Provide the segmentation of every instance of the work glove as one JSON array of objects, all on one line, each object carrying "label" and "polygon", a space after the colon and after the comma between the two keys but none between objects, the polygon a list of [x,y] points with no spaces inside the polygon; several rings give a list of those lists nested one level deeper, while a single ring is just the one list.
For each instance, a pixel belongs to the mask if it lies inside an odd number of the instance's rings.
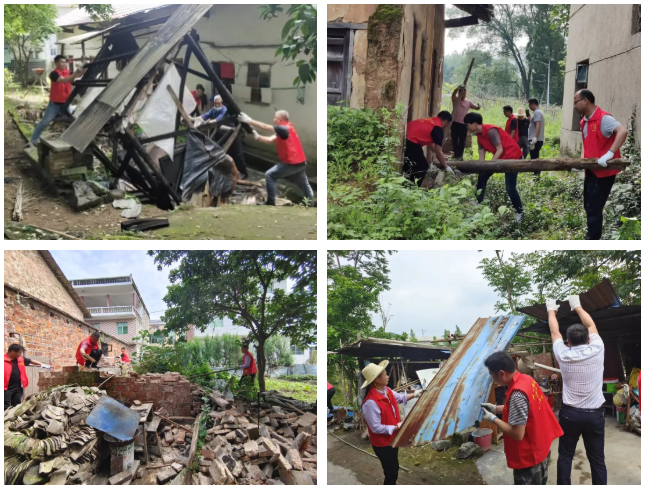
[{"label": "work glove", "polygon": [[614,157],[614,152],[610,150],[604,155],[598,159],[598,164],[602,166],[603,167],[607,167],[607,162]]},{"label": "work glove", "polygon": [[201,116],[197,116],[197,117],[192,118],[193,124],[194,122],[194,127],[197,128],[206,122],[204,120]]},{"label": "work glove", "polygon": [[419,389],[421,390],[415,390],[414,394],[414,398],[419,398],[423,392],[423,390]]},{"label": "work glove", "polygon": [[247,115],[244,113],[240,113],[238,116],[238,121],[242,123],[250,123],[252,119]]},{"label": "work glove", "polygon": [[448,173],[455,177],[456,175],[453,168],[447,165],[444,170]]},{"label": "work glove", "polygon": [[551,311],[556,311],[559,309],[560,305],[557,305],[556,300],[554,299],[546,299],[546,308],[548,312]]},{"label": "work glove", "polygon": [[483,421],[492,422],[497,418],[499,418],[496,415],[483,408],[482,413],[482,419]]},{"label": "work glove", "polygon": [[400,422],[394,427],[396,427],[395,430],[399,430],[401,426],[403,423],[404,422]]},{"label": "work glove", "polygon": [[533,137],[529,142],[530,145],[535,145],[537,142],[537,138],[535,137]]},{"label": "work glove", "polygon": [[497,406],[495,404],[489,403],[481,403],[481,407],[485,410],[495,415],[497,410]]},{"label": "work glove", "polygon": [[579,295],[571,295],[567,297],[570,305],[571,310],[573,310],[577,307],[581,307],[581,303],[580,300]]},{"label": "work glove", "polygon": [[258,140],[259,139],[259,135],[256,130],[253,130],[252,133],[254,140]]},{"label": "work glove", "polygon": [[41,364],[40,368],[43,369],[52,369],[52,366],[47,365],[45,364]]},{"label": "work glove", "polygon": [[464,89],[466,88],[464,84],[460,84],[459,86],[458,84],[458,89]]}]

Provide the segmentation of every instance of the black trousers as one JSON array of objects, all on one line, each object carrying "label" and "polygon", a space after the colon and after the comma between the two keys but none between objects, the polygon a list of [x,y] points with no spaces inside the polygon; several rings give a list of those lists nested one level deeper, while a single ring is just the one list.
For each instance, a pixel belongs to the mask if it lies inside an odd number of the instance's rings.
[{"label": "black trousers", "polygon": [[603,210],[607,201],[615,180],[616,175],[600,178],[596,176],[593,172],[586,170],[584,186],[584,206],[587,218],[587,228],[586,240],[600,240],[602,235],[603,225]]},{"label": "black trousers", "polygon": [[[513,206],[517,213],[522,213],[522,202],[517,189],[517,181],[518,173],[505,173],[505,184],[507,193],[511,201]],[[485,172],[479,174],[476,186],[476,191],[482,191],[477,196],[477,201],[481,203],[483,201],[487,182],[493,174],[492,172]]]},{"label": "black trousers", "polygon": [[327,406],[331,413],[333,410],[332,397],[334,396],[335,392],[335,388],[333,387],[327,390]]},{"label": "black trousers", "polygon": [[384,485],[395,485],[397,481],[399,469],[398,454],[398,448],[394,448],[390,446],[378,447],[372,446],[374,451],[381,463],[385,476]]},{"label": "black trousers", "polygon": [[[530,159],[539,159],[540,157],[540,151],[543,145],[543,141],[537,141],[537,142],[534,146],[534,150],[530,149]],[[537,171],[533,174],[538,176],[542,173],[539,171]]]},{"label": "black trousers", "polygon": [[586,452],[586,456],[590,463],[591,475],[593,485],[607,485],[607,473],[604,454],[604,433],[605,427],[604,412],[600,410],[590,411],[582,411],[563,404],[559,414],[559,422],[564,433],[559,440],[557,470],[557,485],[571,485],[571,476],[572,462],[578,440],[582,436]]},{"label": "black trousers", "polygon": [[418,187],[421,187],[422,182],[429,168],[429,164],[423,152],[423,147],[406,139],[405,146],[405,154],[404,173],[406,177],[414,183],[417,182]]},{"label": "black trousers", "polygon": [[464,124],[453,122],[451,125],[451,135],[452,143],[454,151],[454,158],[462,160],[466,142],[467,134],[467,126]]},{"label": "black trousers", "polygon": [[95,361],[93,364],[90,360],[86,360],[85,365],[85,367],[97,367],[97,363],[98,363],[103,353],[104,352],[100,349],[93,349],[89,354]]},{"label": "black trousers", "polygon": [[20,385],[12,387],[10,385],[4,393],[4,410],[6,410],[10,407],[14,407],[18,405],[22,402],[23,389]]}]

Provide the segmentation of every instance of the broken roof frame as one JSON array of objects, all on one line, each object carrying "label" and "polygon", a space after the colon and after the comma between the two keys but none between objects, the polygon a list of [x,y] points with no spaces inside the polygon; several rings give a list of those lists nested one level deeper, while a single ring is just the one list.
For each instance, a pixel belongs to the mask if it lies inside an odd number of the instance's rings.
[{"label": "broken roof frame", "polygon": [[365,359],[390,358],[400,358],[414,361],[423,360],[443,360],[449,358],[450,350],[449,348],[391,339],[387,339],[367,337],[362,338],[355,342],[347,344],[335,351],[336,354],[345,355]]},{"label": "broken roof frame", "polygon": [[484,365],[485,359],[494,352],[506,351],[526,316],[505,315],[496,317],[478,319],[423,393],[406,418],[392,443],[392,447],[417,446],[446,438],[473,425],[481,416],[481,403],[486,402],[492,385],[492,379]]},{"label": "broken roof frame", "polygon": [[[215,72],[199,44],[199,37],[192,27],[212,8],[213,4],[183,4],[169,17],[120,26],[106,32],[105,42],[94,60],[86,65],[87,69],[82,79],[73,82],[73,89],[65,104],[67,108],[76,97],[84,94],[89,87],[106,87],[101,93],[60,136],[62,142],[81,152],[91,147],[93,155],[103,164],[114,179],[125,178],[160,208],[170,211],[181,202],[179,189],[183,168],[183,162],[178,171],[165,173],[144,148],[144,144],[165,139],[173,138],[175,151],[178,147],[177,138],[192,129],[180,130],[182,116],[178,108],[173,132],[148,138],[138,138],[130,128],[122,129],[124,121],[133,111],[136,103],[158,76],[158,69],[168,64],[177,67],[181,80],[178,98],[182,104],[187,74],[190,73],[213,83],[228,109],[227,117],[218,123],[211,134],[222,126],[234,127],[216,141],[227,152],[243,128],[248,134],[252,129],[246,124],[240,124],[237,119],[240,109],[230,93]],[[130,36],[143,25],[163,24],[158,31],[151,35],[147,43],[137,50],[120,51],[112,48],[119,45],[118,36]],[[94,140],[100,132],[109,134],[112,144],[112,158],[108,157]],[[113,80],[105,80],[108,65],[117,59],[129,62]],[[198,61],[205,73],[188,68],[192,55]],[[134,89],[134,93],[121,113],[116,112]],[[180,52],[185,47],[185,54],[182,63],[175,61]],[[120,144],[124,151],[119,151]]]}]

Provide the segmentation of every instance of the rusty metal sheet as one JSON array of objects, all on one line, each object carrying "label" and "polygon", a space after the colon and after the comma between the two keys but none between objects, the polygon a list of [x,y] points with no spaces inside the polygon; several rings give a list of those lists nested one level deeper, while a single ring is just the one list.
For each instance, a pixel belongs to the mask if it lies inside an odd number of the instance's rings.
[{"label": "rusty metal sheet", "polygon": [[364,359],[372,359],[383,358],[390,359],[398,357],[403,359],[415,361],[426,361],[448,359],[450,355],[450,350],[446,347],[388,339],[372,338],[363,338],[356,342],[348,344],[335,351],[336,353]]},{"label": "rusty metal sheet", "polygon": [[410,412],[392,443],[393,447],[417,446],[446,438],[473,425],[481,416],[480,404],[486,401],[493,381],[484,365],[485,359],[494,352],[506,350],[526,316],[509,315],[496,317],[478,319],[466,335],[462,342],[442,367]]}]

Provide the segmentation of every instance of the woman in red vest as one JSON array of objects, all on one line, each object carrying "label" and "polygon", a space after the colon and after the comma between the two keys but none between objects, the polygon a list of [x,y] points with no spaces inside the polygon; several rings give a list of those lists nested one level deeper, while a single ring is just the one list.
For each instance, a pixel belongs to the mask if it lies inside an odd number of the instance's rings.
[{"label": "woman in red vest", "polygon": [[500,406],[482,402],[483,412],[482,420],[493,423],[503,432],[504,446],[508,467],[513,469],[514,485],[545,485],[547,481],[547,474],[550,458],[551,443],[564,434],[541,388],[534,379],[517,371],[514,360],[505,351],[493,353],[484,363],[495,383],[501,386],[507,386],[505,405]]},{"label": "woman in red vest", "polygon": [[238,119],[241,123],[245,123],[257,128],[274,133],[272,136],[260,136],[254,129],[253,134],[254,139],[264,144],[275,144],[280,163],[275,165],[265,173],[268,197],[265,204],[274,206],[276,202],[276,181],[280,178],[287,178],[299,187],[304,195],[309,201],[309,206],[313,205],[314,197],[306,172],[307,163],[300,139],[293,125],[289,120],[289,113],[284,110],[278,110],[275,114],[272,125],[253,120],[246,114],[240,112]]},{"label": "woman in red vest", "polygon": [[54,58],[55,68],[49,75],[51,83],[49,101],[48,105],[39,124],[35,128],[27,147],[33,147],[49,124],[58,116],[65,104],[72,91],[72,86],[71,82],[83,75],[84,70],[78,69],[74,73],[70,74],[66,57],[62,55],[59,55]]},{"label": "woman in red vest", "polygon": [[365,379],[361,389],[368,387],[362,406],[363,413],[368,429],[370,441],[374,451],[381,463],[385,476],[384,485],[395,485],[398,477],[399,466],[398,457],[398,449],[390,446],[391,441],[402,423],[399,411],[398,404],[404,404],[413,397],[418,397],[421,393],[421,389],[412,394],[397,394],[387,387],[389,379],[385,369],[389,362],[386,360],[377,365],[370,363],[362,370],[362,374]]},{"label": "woman in red vest", "polygon": [[[582,158],[598,158],[598,162],[601,167],[606,167],[609,160],[622,158],[619,150],[627,138],[628,132],[613,116],[595,105],[595,98],[592,92],[588,90],[580,90],[574,96],[574,108],[582,117],[580,123],[583,145],[583,151]],[[616,177],[620,170],[600,169],[585,170],[584,195],[584,206],[587,217],[587,229],[586,240],[597,240],[601,239],[603,227],[603,210],[607,201]]]},{"label": "woman in red vest", "polygon": [[[469,131],[477,135],[479,150],[479,161],[485,161],[485,152],[493,154],[492,160],[516,160],[522,158],[522,151],[514,139],[508,134],[500,128],[494,125],[483,124],[483,120],[482,115],[475,113],[470,113],[465,116],[464,120]],[[505,173],[505,178],[506,190],[509,197],[516,212],[515,222],[519,222],[522,218],[523,211],[521,198],[517,190],[517,181],[518,173]],[[478,202],[482,202],[484,198],[486,185],[493,172],[484,172],[479,174],[476,189]]]},{"label": "woman in red vest", "polygon": [[254,357],[250,351],[247,344],[244,344],[240,347],[243,354],[243,364],[239,366],[243,371],[240,381],[241,383],[245,377],[249,377],[253,385],[255,379],[257,371],[256,363]]},{"label": "woman in red vest", "polygon": [[29,381],[26,372],[25,367],[30,365],[41,366],[51,369],[51,366],[44,365],[39,362],[23,357],[24,347],[18,344],[11,344],[7,352],[4,357],[4,390],[5,395],[4,400],[4,411],[10,407],[19,405],[22,401],[24,390],[28,385]]}]

